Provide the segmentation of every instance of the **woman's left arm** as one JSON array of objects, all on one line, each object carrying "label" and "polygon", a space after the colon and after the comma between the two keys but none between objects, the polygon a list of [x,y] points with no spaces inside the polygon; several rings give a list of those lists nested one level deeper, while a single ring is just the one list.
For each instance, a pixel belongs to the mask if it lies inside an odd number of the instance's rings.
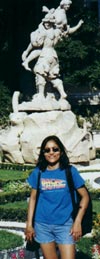
[{"label": "woman's left arm", "polygon": [[89,196],[87,191],[85,187],[80,187],[82,188],[77,189],[77,192],[80,194],[81,198],[80,204],[79,206],[79,210],[74,222],[74,223],[71,230],[71,234],[73,235],[74,239],[74,240],[78,240],[82,235],[82,230],[81,223],[86,210],[89,202]]}]

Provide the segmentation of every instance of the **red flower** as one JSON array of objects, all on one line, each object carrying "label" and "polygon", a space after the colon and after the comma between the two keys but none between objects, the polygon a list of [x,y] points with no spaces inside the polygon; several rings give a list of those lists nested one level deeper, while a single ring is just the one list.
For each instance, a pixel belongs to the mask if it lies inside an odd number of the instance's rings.
[{"label": "red flower", "polygon": [[92,247],[92,253],[95,253],[96,250],[95,247]]},{"label": "red flower", "polygon": [[17,257],[15,253],[12,253],[11,255],[11,259],[17,259]]},{"label": "red flower", "polygon": [[22,248],[19,252],[19,257],[24,259],[25,255],[24,249],[23,251]]}]

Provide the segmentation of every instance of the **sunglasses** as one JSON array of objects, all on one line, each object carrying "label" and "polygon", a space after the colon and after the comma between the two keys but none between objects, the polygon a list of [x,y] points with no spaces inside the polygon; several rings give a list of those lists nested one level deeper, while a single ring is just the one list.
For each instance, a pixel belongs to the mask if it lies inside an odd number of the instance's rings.
[{"label": "sunglasses", "polygon": [[44,151],[42,152],[46,153],[50,153],[51,150],[55,153],[60,151],[60,149],[56,147],[52,147],[54,148],[48,148],[44,149]]}]

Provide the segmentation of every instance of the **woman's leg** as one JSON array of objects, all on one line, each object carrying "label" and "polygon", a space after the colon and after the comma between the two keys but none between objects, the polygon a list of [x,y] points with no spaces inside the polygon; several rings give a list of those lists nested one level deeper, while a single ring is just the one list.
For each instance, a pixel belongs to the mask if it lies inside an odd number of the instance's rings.
[{"label": "woman's leg", "polygon": [[59,252],[60,250],[61,259],[75,259],[75,245],[73,244],[58,244]]},{"label": "woman's leg", "polygon": [[56,251],[56,246],[54,242],[49,242],[51,243],[45,243],[41,244],[41,249],[43,253],[45,259],[58,259],[58,257]]}]

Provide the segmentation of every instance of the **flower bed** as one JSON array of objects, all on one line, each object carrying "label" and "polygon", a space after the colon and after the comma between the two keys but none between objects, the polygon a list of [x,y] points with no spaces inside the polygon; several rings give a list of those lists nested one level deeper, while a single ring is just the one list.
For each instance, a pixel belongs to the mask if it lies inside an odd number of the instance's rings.
[{"label": "flower bed", "polygon": [[95,219],[93,223],[94,223],[93,230],[93,241],[94,245],[92,247],[92,259],[100,259],[100,214],[97,214]]},{"label": "flower bed", "polygon": [[13,249],[2,251],[0,253],[0,259],[25,259],[25,250],[22,248],[17,248]]},{"label": "flower bed", "polygon": [[92,246],[92,258],[95,259],[100,259],[100,245],[96,244]]}]

